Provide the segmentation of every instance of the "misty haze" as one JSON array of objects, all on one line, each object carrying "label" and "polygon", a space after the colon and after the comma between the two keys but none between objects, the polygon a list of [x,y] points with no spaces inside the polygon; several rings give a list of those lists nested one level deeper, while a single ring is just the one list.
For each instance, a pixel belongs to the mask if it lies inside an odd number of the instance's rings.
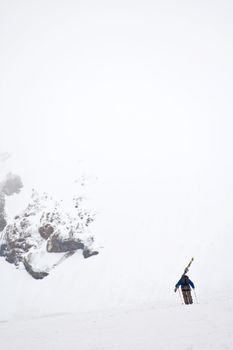
[{"label": "misty haze", "polygon": [[233,348],[233,282],[230,271],[233,261],[233,82],[233,3],[227,0],[219,1],[134,1],[52,0],[29,1],[1,0],[0,5],[0,126],[0,336],[2,349],[89,350],[229,350]]}]

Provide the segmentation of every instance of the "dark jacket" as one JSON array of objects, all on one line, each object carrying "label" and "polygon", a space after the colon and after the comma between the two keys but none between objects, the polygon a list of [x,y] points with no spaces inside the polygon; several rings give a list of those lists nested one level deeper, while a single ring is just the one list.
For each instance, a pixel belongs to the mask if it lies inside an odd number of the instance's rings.
[{"label": "dark jacket", "polygon": [[176,287],[175,285],[176,289],[180,287],[180,285],[182,289],[184,289],[189,288],[190,290],[190,285],[193,289],[195,288],[194,283],[187,277],[189,276],[183,275],[176,285]]}]

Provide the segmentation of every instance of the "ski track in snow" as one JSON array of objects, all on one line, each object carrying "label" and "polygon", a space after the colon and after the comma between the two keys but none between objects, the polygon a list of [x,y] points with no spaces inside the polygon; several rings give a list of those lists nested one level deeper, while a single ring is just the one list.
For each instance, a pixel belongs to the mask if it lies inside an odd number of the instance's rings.
[{"label": "ski track in snow", "polygon": [[189,306],[172,304],[162,305],[144,305],[132,307],[110,309],[102,311],[74,313],[59,313],[45,314],[35,318],[18,321],[0,321],[0,333],[1,345],[4,350],[22,349],[47,350],[69,350],[77,348],[83,350],[150,350],[154,349],[165,350],[229,350],[233,348],[233,335],[232,331],[233,321],[233,299],[222,298],[213,298],[207,302],[203,301],[199,304]]}]

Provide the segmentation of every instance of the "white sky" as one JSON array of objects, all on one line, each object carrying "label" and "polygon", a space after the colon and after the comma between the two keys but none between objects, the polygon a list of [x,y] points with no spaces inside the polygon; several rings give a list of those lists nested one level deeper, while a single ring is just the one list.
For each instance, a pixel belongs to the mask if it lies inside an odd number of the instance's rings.
[{"label": "white sky", "polygon": [[[110,223],[104,228],[109,231],[118,214],[123,219],[114,230],[119,232],[122,227],[133,230],[146,230],[149,242],[157,231],[161,231],[169,237],[165,243],[175,244],[177,233],[186,240],[188,248],[195,242],[195,250],[204,235],[220,235],[232,224],[233,202],[233,118],[232,94],[233,90],[233,1],[227,1],[86,1],[20,1],[2,0],[0,4],[0,113],[1,127],[0,152],[12,152],[12,161],[0,164],[5,172],[7,167],[21,175],[26,185],[48,188],[53,185],[61,188],[80,171],[80,162],[84,161],[83,170],[97,176],[100,182],[99,197]],[[117,232],[112,232],[111,239],[115,240]]]},{"label": "white sky", "polygon": [[192,157],[199,149],[206,158],[216,141],[227,142],[226,138],[231,134],[232,100],[232,26],[233,5],[231,1],[176,1],[135,1],[47,1],[1,1],[1,92],[2,100],[0,113],[5,127],[1,148],[19,152],[33,152],[40,158],[45,156],[57,159],[59,155],[75,152],[77,159],[86,156],[102,158],[135,159],[149,157],[152,161],[158,158],[169,157],[175,153]]}]

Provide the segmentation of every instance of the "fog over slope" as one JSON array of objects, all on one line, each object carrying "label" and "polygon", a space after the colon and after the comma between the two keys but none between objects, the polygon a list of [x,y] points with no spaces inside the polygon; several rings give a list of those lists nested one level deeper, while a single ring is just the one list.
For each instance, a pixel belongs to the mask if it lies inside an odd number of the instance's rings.
[{"label": "fog over slope", "polygon": [[188,3],[167,1],[124,1],[102,2],[42,1],[36,3],[2,1],[0,15],[1,43],[0,68],[1,76],[0,91],[1,95],[0,180],[9,172],[19,174],[24,184],[21,193],[7,198],[6,208],[10,216],[24,208],[32,188],[61,197],[76,195],[76,179],[84,176],[89,179],[82,190],[90,206],[98,213],[92,231],[101,249],[99,255],[85,262],[78,253],[57,268],[45,281],[31,280],[24,271],[17,271],[1,259],[1,289],[0,308],[5,318],[42,314],[49,310],[54,312],[97,308],[149,301],[168,300],[176,303],[178,296],[173,294],[173,287],[191,257],[195,258],[190,274],[200,295],[233,290],[233,283],[229,277],[229,268],[232,264],[233,222],[233,192],[232,83],[233,79],[232,16],[232,3],[228,1],[192,1]]}]

